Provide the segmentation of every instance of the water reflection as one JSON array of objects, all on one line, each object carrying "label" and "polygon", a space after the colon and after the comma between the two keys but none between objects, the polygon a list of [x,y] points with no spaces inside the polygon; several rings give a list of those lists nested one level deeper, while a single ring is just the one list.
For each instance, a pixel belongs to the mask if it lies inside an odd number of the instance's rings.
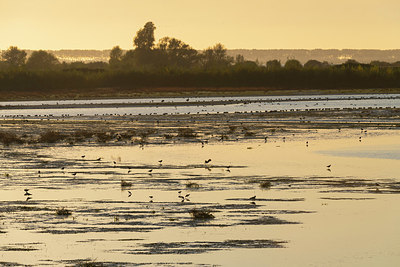
[{"label": "water reflection", "polygon": [[[4,149],[0,162],[2,170],[8,174],[0,177],[0,246],[3,262],[40,265],[45,262],[52,265],[62,265],[74,260],[90,258],[100,262],[115,262],[121,265],[132,263],[155,264],[159,262],[175,265],[182,263],[236,265],[264,263],[267,257],[268,264],[273,266],[316,265],[361,265],[373,262],[388,266],[399,261],[399,252],[400,193],[398,185],[400,174],[397,157],[374,159],[350,155],[335,156],[339,151],[355,151],[361,155],[363,151],[394,152],[400,145],[400,139],[396,130],[390,135],[365,137],[362,143],[358,141],[358,129],[342,138],[312,139],[305,135],[303,140],[254,140],[232,143],[211,143],[202,147],[198,144],[164,145],[149,145],[143,150],[137,146],[81,146],[69,147]],[[211,210],[216,219],[208,221],[194,221],[189,212],[193,208]],[[58,217],[54,212],[63,206],[72,211],[72,216]],[[25,201],[24,188],[32,192],[32,200]],[[271,187],[264,189],[260,187],[261,181],[270,181]],[[190,194],[190,201],[181,202],[179,195]],[[133,184],[128,188],[122,188],[121,179]],[[199,187],[189,187],[188,183],[197,183]],[[304,140],[310,140],[309,147],[304,146]],[[204,160],[212,159],[205,168]],[[331,172],[325,168],[331,164]]]}]

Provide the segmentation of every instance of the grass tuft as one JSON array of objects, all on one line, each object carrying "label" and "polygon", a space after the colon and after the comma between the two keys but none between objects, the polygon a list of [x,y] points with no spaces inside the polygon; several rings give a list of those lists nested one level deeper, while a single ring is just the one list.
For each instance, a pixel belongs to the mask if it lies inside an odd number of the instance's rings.
[{"label": "grass tuft", "polygon": [[260,183],[260,188],[265,189],[269,189],[272,185],[272,183],[268,181],[264,181]]},{"label": "grass tuft", "polygon": [[196,189],[200,188],[200,185],[196,183],[192,182],[190,182],[186,184],[186,188],[192,189]]},{"label": "grass tuft", "polygon": [[73,213],[69,210],[64,208],[60,208],[56,211],[56,215],[61,216],[68,216],[72,214]]},{"label": "grass tuft", "polygon": [[193,219],[198,220],[210,220],[215,218],[215,216],[211,214],[212,213],[208,210],[205,210],[193,209],[188,212],[192,215]]}]

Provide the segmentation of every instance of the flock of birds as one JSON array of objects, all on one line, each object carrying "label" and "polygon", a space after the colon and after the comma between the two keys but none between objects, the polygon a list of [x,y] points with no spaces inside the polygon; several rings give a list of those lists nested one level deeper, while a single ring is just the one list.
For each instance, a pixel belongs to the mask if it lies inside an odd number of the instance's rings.
[{"label": "flock of birds", "polygon": [[[181,202],[190,201],[189,197],[190,195],[191,194],[181,195],[182,191],[178,191],[179,195],[178,197],[181,199]],[[28,188],[24,189],[24,196],[26,196],[26,201],[32,199],[31,195],[33,195],[29,192]],[[205,169],[210,170],[211,170],[210,166],[207,165],[213,160],[209,158],[204,161],[205,167]],[[326,165],[326,169],[327,171],[331,172],[332,163],[328,165]],[[254,202],[256,200],[256,196],[253,196],[248,199]],[[226,170],[226,171],[230,173],[231,172],[230,168],[232,167],[227,165]],[[72,176],[75,178],[78,173],[79,172],[71,172]],[[364,130],[365,129],[361,128],[361,133],[367,134],[367,130]],[[149,169],[147,172],[151,175],[152,175],[153,171],[153,169]],[[128,198],[132,196],[132,192],[127,190],[128,194]],[[159,166],[162,166],[163,160],[161,159],[162,160],[158,160]],[[113,160],[113,166],[115,167],[117,166],[117,162]],[[131,169],[129,166],[127,174],[131,174]],[[310,146],[309,145],[309,141],[305,141],[306,147]],[[100,162],[103,158],[99,157],[95,159]],[[150,200],[150,202],[153,202],[153,196],[149,196]],[[86,155],[81,155],[81,158],[84,159],[86,158]],[[359,136],[359,142],[361,142],[363,137]],[[268,137],[264,137],[265,143],[266,143],[268,139]],[[64,174],[65,167],[60,168]],[[40,169],[38,172],[38,176],[40,177],[41,171],[40,173]],[[202,141],[201,143],[203,148],[204,146],[204,142]],[[283,137],[283,142],[285,142],[285,137]],[[339,132],[341,131],[340,127],[339,129],[338,128]]]}]

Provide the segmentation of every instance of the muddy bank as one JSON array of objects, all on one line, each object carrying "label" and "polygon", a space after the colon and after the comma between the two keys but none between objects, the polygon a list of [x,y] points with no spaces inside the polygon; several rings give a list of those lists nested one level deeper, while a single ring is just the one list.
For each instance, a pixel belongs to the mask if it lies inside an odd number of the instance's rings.
[{"label": "muddy bank", "polygon": [[335,129],[339,132],[343,129],[350,129],[359,128],[362,134],[368,134],[368,130],[381,129],[400,129],[400,108],[387,108],[385,109],[318,110],[273,112],[235,113],[208,114],[165,115],[85,116],[72,117],[20,118],[13,119],[7,118],[1,119],[0,141],[3,145],[22,144],[40,144],[44,145],[65,144],[69,145],[80,144],[111,144],[115,145],[134,144],[140,145],[153,144],[164,144],[196,142],[203,146],[209,142],[215,142],[249,140],[259,139],[266,141],[281,138],[287,140],[292,139],[319,129]]}]

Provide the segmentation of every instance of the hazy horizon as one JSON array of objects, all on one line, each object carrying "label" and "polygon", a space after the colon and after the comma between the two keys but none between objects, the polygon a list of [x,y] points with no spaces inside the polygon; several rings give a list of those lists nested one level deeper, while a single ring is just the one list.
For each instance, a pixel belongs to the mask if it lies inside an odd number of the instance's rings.
[{"label": "hazy horizon", "polygon": [[272,1],[248,0],[244,5],[242,1],[211,1],[155,0],[150,2],[121,0],[111,1],[101,0],[62,0],[56,1],[48,0],[25,1],[21,0],[0,0],[0,22],[3,26],[0,30],[0,49],[6,49],[12,45],[25,49],[39,50],[84,49],[105,50],[117,45],[124,49],[131,49],[133,35],[148,21],[153,21],[157,28],[155,34],[156,40],[165,36],[175,37],[184,41],[196,49],[201,50],[220,42],[230,49],[369,49],[390,50],[399,48],[400,38],[397,33],[400,25],[397,12],[400,8],[400,2],[392,0],[375,1],[371,0],[355,0],[350,3],[344,0],[330,2],[315,0],[291,1],[292,0]]}]

